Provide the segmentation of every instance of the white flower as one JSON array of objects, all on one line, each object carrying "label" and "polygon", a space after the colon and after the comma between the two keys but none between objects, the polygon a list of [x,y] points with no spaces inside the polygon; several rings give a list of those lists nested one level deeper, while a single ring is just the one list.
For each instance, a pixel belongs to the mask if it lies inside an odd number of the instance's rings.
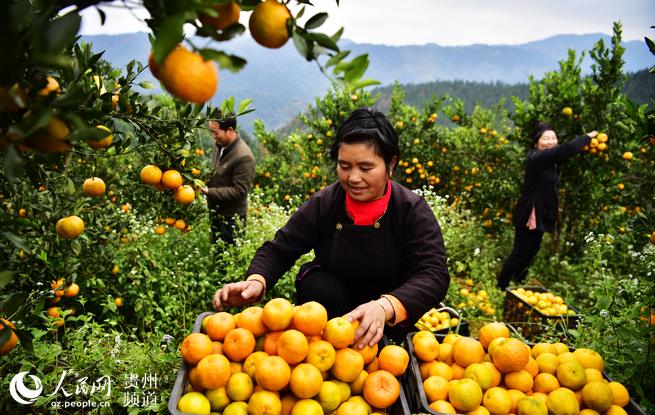
[{"label": "white flower", "polygon": [[609,314],[607,310],[604,309],[600,311],[600,316],[604,318],[608,316],[608,314]]}]

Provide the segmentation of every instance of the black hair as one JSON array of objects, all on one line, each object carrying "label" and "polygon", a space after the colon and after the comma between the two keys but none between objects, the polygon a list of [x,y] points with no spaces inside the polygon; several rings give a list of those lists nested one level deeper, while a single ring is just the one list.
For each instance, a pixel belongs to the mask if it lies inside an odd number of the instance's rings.
[{"label": "black hair", "polygon": [[219,109],[217,116],[217,118],[212,120],[213,121],[217,123],[218,123],[220,129],[226,131],[230,128],[234,130],[236,130],[237,126],[237,122],[236,117],[232,116],[228,116],[224,118],[223,117],[221,112]]},{"label": "black hair", "polygon": [[537,145],[538,141],[541,136],[545,131],[552,130],[558,136],[557,132],[554,127],[549,124],[545,122],[538,122],[535,127],[534,130],[532,140],[532,145],[535,146]]},{"label": "black hair", "polygon": [[341,125],[336,135],[335,140],[331,147],[330,156],[333,161],[337,161],[339,148],[342,143],[367,143],[373,145],[377,154],[383,158],[388,169],[395,156],[397,161],[400,157],[397,133],[384,114],[378,110],[362,107],[353,111]]}]

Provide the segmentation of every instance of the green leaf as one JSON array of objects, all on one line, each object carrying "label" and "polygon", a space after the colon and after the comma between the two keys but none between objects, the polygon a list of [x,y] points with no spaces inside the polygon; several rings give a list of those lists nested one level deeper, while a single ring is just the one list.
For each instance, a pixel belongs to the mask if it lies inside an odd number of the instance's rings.
[{"label": "green leaf", "polygon": [[13,280],[13,277],[18,273],[15,271],[9,271],[8,270],[0,272],[0,288],[2,288],[8,284]]},{"label": "green leaf", "polygon": [[32,252],[31,251],[25,244],[24,240],[13,233],[6,231],[1,233],[3,234],[2,235],[10,241],[15,247],[23,250],[27,252],[28,253]]},{"label": "green leaf", "polygon": [[324,12],[320,12],[322,13],[318,13],[309,19],[306,23],[304,27],[305,29],[310,30],[315,29],[321,26],[328,18],[328,13]]},{"label": "green leaf", "polygon": [[345,50],[338,53],[332,57],[326,62],[325,66],[328,67],[333,66],[338,64],[351,53],[349,50]]},{"label": "green leaf", "polygon": [[157,64],[161,64],[168,53],[184,39],[183,26],[186,17],[182,14],[167,16],[162,22],[155,32],[156,37],[154,42],[153,49],[154,59]]},{"label": "green leaf", "polygon": [[19,338],[19,342],[22,348],[23,348],[30,353],[34,353],[33,346],[33,338],[30,332],[28,332],[24,330],[16,330],[15,332]]},{"label": "green leaf", "polygon": [[22,176],[23,171],[24,167],[24,161],[22,157],[16,149],[14,145],[10,145],[5,153],[4,158],[4,172],[7,178],[10,183],[14,183],[17,177]]},{"label": "green leaf", "polygon": [[153,89],[154,87],[154,86],[151,82],[147,81],[143,81],[138,84],[141,88],[146,89]]},{"label": "green leaf", "polygon": [[308,33],[305,37],[310,40],[316,41],[319,45],[337,52],[339,51],[338,45],[332,39],[332,38],[322,33]]},{"label": "green leaf", "polygon": [[357,57],[351,61],[352,66],[344,72],[344,82],[347,84],[351,84],[360,79],[363,75],[368,67],[369,63],[367,54],[357,56]]},{"label": "green leaf", "polygon": [[380,82],[374,79],[368,79],[362,80],[355,82],[352,84],[352,88],[357,89],[363,88],[369,86],[375,85],[379,85],[381,83]]},{"label": "green leaf", "polygon": [[292,32],[292,37],[294,45],[300,54],[308,60],[311,60],[311,57],[308,56],[309,51],[309,47],[307,42],[305,38],[296,31]]},{"label": "green leaf", "polygon": [[238,114],[236,115],[241,115],[244,111],[248,109],[248,107],[252,104],[253,100],[252,101],[251,97],[240,102],[238,108]]},{"label": "green leaf", "polygon": [[65,190],[67,194],[71,195],[75,193],[75,185],[72,179],[70,178],[71,177],[67,178]]},{"label": "green leaf", "polygon": [[655,55],[655,42],[649,38],[647,37],[644,38],[647,45],[651,54]]},{"label": "green leaf", "polygon": [[100,140],[108,136],[108,131],[94,127],[86,127],[76,130],[72,133],[71,137],[77,140],[88,141],[95,141]]},{"label": "green leaf", "polygon": [[80,242],[77,240],[73,240],[71,243],[71,249],[73,253],[77,256],[79,256],[82,248]]},{"label": "green leaf", "polygon": [[210,59],[217,62],[220,68],[229,70],[234,73],[238,72],[246,65],[247,61],[244,59],[235,55],[231,55],[221,51],[210,49],[202,49],[198,52],[206,59]]},{"label": "green leaf", "polygon": [[305,6],[303,6],[300,11],[299,11],[295,17],[296,20],[299,20],[304,14],[305,10]]},{"label": "green leaf", "polygon": [[29,295],[27,292],[15,292],[8,295],[2,304],[3,312],[8,315],[11,315],[16,313],[22,305],[24,305]]},{"label": "green leaf", "polygon": [[335,43],[339,41],[344,32],[344,28],[342,27],[330,37],[332,38],[332,39]]},{"label": "green leaf", "polygon": [[52,53],[58,53],[73,43],[76,35],[79,30],[81,22],[81,15],[73,11],[61,17],[54,19],[43,34],[48,46],[47,52]]}]

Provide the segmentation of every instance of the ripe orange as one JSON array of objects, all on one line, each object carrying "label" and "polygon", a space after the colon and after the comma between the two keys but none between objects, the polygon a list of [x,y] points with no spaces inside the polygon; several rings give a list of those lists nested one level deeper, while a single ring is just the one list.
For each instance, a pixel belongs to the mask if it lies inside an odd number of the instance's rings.
[{"label": "ripe orange", "polygon": [[85,226],[83,220],[79,216],[73,215],[71,216],[65,217],[58,220],[56,224],[56,231],[59,236],[64,239],[73,239],[79,236],[84,230]]},{"label": "ripe orange", "polygon": [[186,363],[191,365],[195,365],[203,358],[211,353],[213,348],[211,339],[207,335],[200,333],[192,333],[185,338],[181,346],[181,354]]},{"label": "ripe orange", "polygon": [[328,341],[320,340],[310,343],[309,342],[307,354],[305,361],[306,362],[315,366],[322,372],[324,372],[330,369],[334,363],[336,358],[336,352],[333,346]]},{"label": "ripe orange", "polygon": [[[479,341],[469,337],[460,337],[453,345],[453,358],[457,364],[464,368],[473,363],[481,363],[484,359],[486,354],[482,345]],[[455,409],[459,409],[455,404]]]},{"label": "ripe orange", "polygon": [[230,403],[230,399],[227,395],[226,387],[220,388],[206,391],[205,395],[210,402],[212,412],[213,411],[218,411],[222,412]]},{"label": "ripe orange", "polygon": [[211,408],[210,403],[206,396],[199,392],[189,392],[181,397],[178,402],[177,409],[181,412],[185,413],[206,414],[210,414]]},{"label": "ripe orange", "polygon": [[550,353],[554,355],[557,355],[557,350],[553,344],[541,342],[542,343],[537,343],[532,347],[531,352],[532,357],[535,359],[541,354],[544,353]]},{"label": "ripe orange", "polygon": [[439,376],[431,376],[423,381],[423,386],[428,402],[433,402],[439,400],[446,400],[448,396],[449,384],[448,380],[443,378]]},{"label": "ripe orange", "polygon": [[560,362],[557,356],[551,353],[541,353],[536,359],[540,373],[556,374],[557,368],[559,366]]},{"label": "ripe orange", "polygon": [[439,348],[439,353],[438,360],[445,363],[449,365],[450,365],[455,362],[454,361],[452,354],[452,344],[448,343],[442,343]]},{"label": "ripe orange", "polygon": [[24,140],[25,144],[31,148],[44,153],[51,152],[64,153],[71,147],[68,137],[70,133],[70,130],[67,124],[58,117],[52,117],[46,127],[39,130]]},{"label": "ripe orange", "polygon": [[365,406],[360,403],[348,401],[341,403],[336,412],[336,415],[368,415],[368,410]]},{"label": "ripe orange", "polygon": [[602,372],[604,367],[603,358],[595,351],[591,349],[585,348],[577,348],[573,353],[573,354],[584,368],[594,368]]},{"label": "ripe orange", "polygon": [[251,15],[249,21],[249,29],[252,36],[256,42],[263,46],[270,48],[278,48],[284,45],[289,38],[289,33],[287,29],[287,20],[291,18],[291,14],[285,5],[275,0],[265,0],[264,2],[259,3]]},{"label": "ripe orange", "polygon": [[161,179],[161,184],[165,187],[169,189],[176,189],[182,185],[183,179],[181,175],[177,170],[172,169],[164,172]]},{"label": "ripe orange", "polygon": [[211,315],[207,318],[204,330],[207,335],[214,341],[223,341],[227,334],[236,327],[234,320],[232,315],[226,312],[219,312]]},{"label": "ripe orange", "polygon": [[227,333],[224,339],[223,346],[223,352],[230,360],[240,362],[244,360],[249,355],[254,351],[256,341],[253,333],[243,328],[236,328]]},{"label": "ripe orange", "polygon": [[470,378],[476,381],[480,386],[483,392],[490,388],[493,381],[493,372],[486,366],[481,363],[473,363],[466,367],[464,374],[464,378]]},{"label": "ripe orange", "polygon": [[379,367],[381,370],[385,370],[396,376],[401,376],[405,371],[409,362],[409,355],[402,347],[395,345],[386,345],[380,352],[378,356]]},{"label": "ripe orange", "polygon": [[442,377],[448,381],[453,380],[453,368],[449,365],[443,362],[432,362],[428,368],[427,377],[432,376],[438,376]]},{"label": "ripe orange", "polygon": [[629,403],[630,399],[629,393],[627,389],[621,383],[613,381],[609,383],[609,387],[611,388],[613,397],[613,404],[618,406],[623,407]]},{"label": "ripe orange", "polygon": [[38,95],[41,96],[45,96],[49,95],[53,93],[59,93],[60,91],[60,85],[58,81],[54,78],[51,76],[47,76],[46,80],[47,82],[46,86],[40,90],[38,91]]},{"label": "ripe orange", "polygon": [[400,385],[395,376],[384,370],[378,370],[368,375],[364,383],[363,394],[365,400],[374,407],[382,409],[387,408],[397,401],[400,393]]},{"label": "ripe orange", "polygon": [[103,180],[97,177],[92,177],[85,180],[83,184],[83,192],[88,195],[92,197],[98,197],[102,195],[106,191],[106,186]]},{"label": "ripe orange", "polygon": [[199,18],[202,23],[213,27],[219,30],[223,30],[233,25],[239,21],[240,13],[240,7],[235,1],[231,1],[223,4],[216,4],[212,7],[218,14],[218,16],[214,17],[204,14],[199,14]]},{"label": "ripe orange", "polygon": [[205,61],[201,55],[193,52],[180,45],[170,51],[159,69],[160,79],[166,88],[172,95],[185,101],[199,104],[203,104],[213,97],[218,85],[218,72],[213,61]]},{"label": "ripe orange", "polygon": [[510,413],[516,414],[517,413],[518,401],[522,398],[526,396],[523,392],[516,389],[509,389],[508,392],[510,396],[511,400],[511,406]]},{"label": "ripe orange", "polygon": [[487,410],[489,411],[490,415],[508,415],[510,412],[512,404],[512,400],[510,394],[506,389],[498,387],[493,387],[484,392],[482,403]]},{"label": "ripe orange", "polygon": [[315,366],[307,363],[300,363],[291,371],[291,377],[289,382],[290,388],[294,395],[299,398],[304,399],[310,398],[316,396],[320,391],[323,381],[321,373]]},{"label": "ripe orange", "polygon": [[259,363],[269,356],[266,352],[262,351],[255,351],[248,356],[243,362],[240,370],[247,374],[254,379],[256,375],[256,371]]},{"label": "ripe orange", "polygon": [[71,283],[67,288],[64,293],[64,296],[70,298],[74,297],[79,293],[80,289],[79,285],[75,283]]},{"label": "ripe orange", "polygon": [[351,393],[355,395],[361,395],[363,390],[363,386],[365,381],[368,376],[368,372],[366,370],[362,370],[358,376],[354,381],[349,383],[349,386],[351,390]]},{"label": "ripe orange", "polygon": [[162,177],[162,171],[157,166],[153,165],[147,165],[143,167],[140,173],[140,179],[142,183],[150,185],[156,185],[160,184]]},{"label": "ripe orange", "polygon": [[533,378],[537,376],[539,373],[539,367],[537,361],[530,356],[528,362],[528,363],[524,368],[523,370],[526,370]]},{"label": "ripe orange", "polygon": [[299,400],[292,394],[285,394],[281,399],[281,414],[279,415],[290,415],[292,410],[292,409]]},{"label": "ripe orange", "polygon": [[355,350],[363,356],[365,365],[367,365],[373,361],[376,357],[378,353],[378,345],[377,343],[372,346],[368,345],[368,344],[364,346],[365,347],[361,349],[357,348]]},{"label": "ripe orange", "polygon": [[283,298],[274,298],[266,303],[266,304],[263,308],[262,321],[267,328],[273,331],[285,330],[292,320],[294,315],[293,305],[287,300]]},{"label": "ripe orange", "polygon": [[477,382],[471,379],[465,378],[460,380],[452,381],[450,385],[448,396],[450,402],[459,413],[469,412],[478,407],[482,403],[483,394],[481,389]]},{"label": "ripe orange", "polygon": [[178,187],[175,191],[174,197],[177,202],[183,205],[187,205],[192,203],[195,199],[195,192],[193,188],[189,185],[185,185]]},{"label": "ripe orange", "polygon": [[539,373],[534,379],[534,383],[533,388],[534,392],[540,392],[546,394],[546,395],[561,386],[560,385],[559,382],[555,376],[549,373]]},{"label": "ripe orange", "polygon": [[290,380],[291,375],[291,371],[288,363],[278,356],[268,356],[261,360],[256,366],[255,377],[257,384],[270,391],[278,391],[286,387]]},{"label": "ripe orange", "polygon": [[223,387],[226,385],[231,375],[231,369],[229,361],[225,356],[218,354],[209,354],[200,360],[196,366],[198,379],[201,387],[208,389],[215,389]]},{"label": "ripe orange", "polygon": [[438,400],[428,404],[429,408],[438,413],[447,414],[456,414],[456,411],[452,405],[448,402],[444,400]]},{"label": "ripe orange", "polygon": [[582,389],[582,400],[585,407],[596,410],[597,412],[602,413],[610,408],[613,403],[613,393],[611,388],[608,383],[603,380],[598,380],[596,381],[592,381],[586,384]]},{"label": "ripe orange", "polygon": [[320,335],[325,327],[327,322],[327,310],[320,304],[318,302],[312,301],[303,304],[295,308],[294,312],[293,321],[294,328],[309,336],[314,335]]},{"label": "ripe orange", "polygon": [[263,351],[270,355],[278,355],[277,350],[277,344],[280,336],[282,335],[283,331],[276,331],[267,333],[264,337],[264,341],[262,347]]},{"label": "ripe orange", "polygon": [[354,336],[355,330],[352,324],[344,317],[337,317],[329,320],[326,324],[323,334],[324,339],[332,344],[337,349],[346,347],[350,345],[354,342]]},{"label": "ripe orange", "polygon": [[603,380],[603,373],[598,370],[594,368],[586,368],[585,370],[585,374],[587,382],[588,383],[592,381],[599,380]]},{"label": "ripe orange", "polygon": [[586,382],[586,375],[584,367],[580,363],[571,361],[560,364],[557,369],[557,378],[562,386],[575,391],[583,387]]},{"label": "ripe orange", "polygon": [[529,347],[519,340],[514,338],[509,338],[498,343],[491,356],[493,362],[500,371],[504,373],[508,373],[523,370],[528,363],[530,356],[530,351]]},{"label": "ripe orange", "polygon": [[277,393],[263,390],[265,391],[256,391],[251,397],[248,403],[248,415],[279,415],[281,412],[281,402]]},{"label": "ripe orange", "polygon": [[533,387],[534,381],[531,375],[527,371],[523,370],[519,370],[514,372],[506,373],[504,377],[504,381],[505,385],[508,389],[517,389],[523,392],[527,393],[531,391]]},{"label": "ripe orange", "polygon": [[548,413],[554,415],[563,415],[578,414],[580,409],[580,405],[576,397],[574,392],[569,389],[564,387],[561,387],[549,393],[546,404],[548,409]]},{"label": "ripe orange", "polygon": [[517,407],[517,415],[548,415],[548,409],[545,402],[535,397],[526,397],[519,400]]},{"label": "ripe orange", "polygon": [[333,377],[343,382],[348,383],[354,381],[363,369],[364,365],[363,357],[351,348],[343,348],[336,351],[335,357],[335,361],[330,371]]},{"label": "ripe orange", "polygon": [[252,333],[255,337],[259,337],[263,335],[268,331],[262,320],[263,315],[263,311],[262,307],[256,306],[251,306],[242,311],[239,315],[237,323],[237,327],[246,329]]},{"label": "ripe orange", "polygon": [[412,343],[416,357],[424,362],[428,362],[433,361],[439,357],[440,345],[438,341],[432,333],[428,331],[418,331],[412,338]]},{"label": "ripe orange", "polygon": [[165,234],[166,232],[166,228],[163,226],[156,226],[154,230],[155,234],[160,235],[160,236]]},{"label": "ripe orange", "polygon": [[108,135],[103,138],[99,140],[90,140],[86,142],[91,148],[96,149],[100,149],[109,147],[113,141],[113,135],[110,129],[102,125],[97,125],[96,128],[102,130],[104,130],[109,133]]},{"label": "ripe orange", "polygon": [[313,399],[299,399],[293,407],[291,411],[291,415],[323,415],[324,411],[320,403]]},{"label": "ripe orange", "polygon": [[4,318],[0,320],[0,332],[4,330],[5,327],[9,327],[11,331],[9,338],[0,346],[0,355],[5,355],[15,348],[16,344],[18,343],[19,339],[15,332],[16,326],[9,321]]},{"label": "ripe orange", "polygon": [[186,228],[186,224],[184,220],[180,219],[174,222],[174,227],[180,230],[184,230]]},{"label": "ripe orange", "polygon": [[478,339],[486,351],[491,341],[496,338],[501,337],[509,338],[510,336],[509,330],[505,324],[501,322],[495,322],[484,325],[479,331],[478,334]]},{"label": "ripe orange", "polygon": [[282,333],[279,338],[277,344],[277,351],[278,355],[291,365],[297,364],[303,361],[307,355],[308,351],[308,344],[307,339],[304,334],[297,330],[291,329],[293,330],[288,330]]}]

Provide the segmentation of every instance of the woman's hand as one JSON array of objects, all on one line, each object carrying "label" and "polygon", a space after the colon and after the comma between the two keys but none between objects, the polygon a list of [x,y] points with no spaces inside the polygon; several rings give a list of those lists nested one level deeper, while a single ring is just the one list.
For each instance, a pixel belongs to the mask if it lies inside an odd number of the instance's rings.
[{"label": "woman's hand", "polygon": [[216,291],[213,300],[214,309],[218,311],[228,307],[240,307],[254,303],[264,293],[264,286],[259,280],[248,280],[239,282],[227,284],[220,289]]},{"label": "woman's hand", "polygon": [[360,324],[355,333],[355,343],[357,348],[362,349],[367,345],[372,346],[379,342],[383,335],[384,327],[387,320],[386,311],[378,301],[371,301],[357,307],[346,316],[350,321],[359,320]]},{"label": "woman's hand", "polygon": [[595,131],[592,131],[588,133],[585,134],[591,138],[595,138],[598,134],[598,132],[594,130]]}]

